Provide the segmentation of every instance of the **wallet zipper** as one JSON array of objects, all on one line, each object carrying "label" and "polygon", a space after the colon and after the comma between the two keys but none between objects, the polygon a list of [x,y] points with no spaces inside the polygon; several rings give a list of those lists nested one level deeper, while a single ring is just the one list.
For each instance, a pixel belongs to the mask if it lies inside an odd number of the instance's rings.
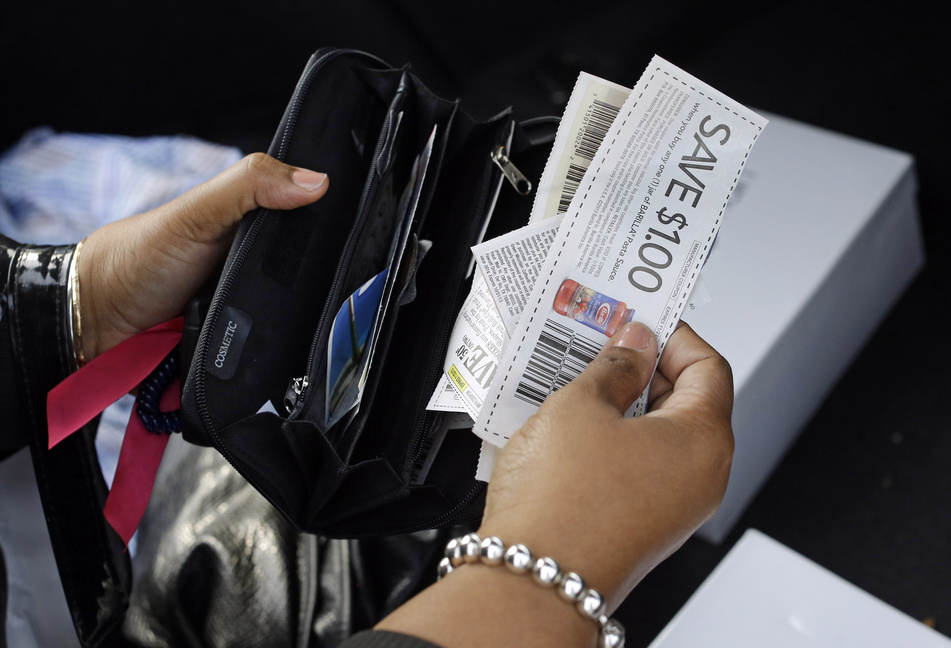
[{"label": "wallet zipper", "polygon": [[522,195],[529,195],[533,189],[531,181],[510,161],[506,154],[506,147],[503,145],[499,145],[491,152],[491,159],[499,168],[506,178],[516,191]]},{"label": "wallet zipper", "polygon": [[[518,191],[520,189],[506,172],[498,158],[505,158],[511,169],[518,170],[508,160],[506,152],[511,143],[513,128],[509,128],[505,138],[505,143],[497,144],[490,152],[490,156],[502,175],[495,179],[495,172],[490,173],[486,183],[487,191],[481,191],[479,213],[485,214],[488,206],[489,195],[497,196],[503,177],[508,179]],[[438,519],[437,524],[430,523],[421,528],[440,525],[452,519],[463,507],[468,505],[482,487],[477,484],[463,499],[462,501]],[[448,312],[456,313],[461,297],[459,289],[468,275],[469,267],[454,277],[453,299]],[[441,349],[447,347],[455,319],[453,317],[443,323],[438,336],[439,344],[433,348]],[[438,413],[424,409],[417,428],[429,432]],[[419,434],[415,441],[410,456],[414,464],[417,460],[425,443],[427,434]],[[442,370],[442,364],[437,364],[426,378],[426,385],[435,385]],[[484,216],[482,223],[476,222],[476,226],[481,228],[479,236],[483,235],[491,214]],[[477,230],[473,227],[466,233],[470,241],[475,235]],[[519,171],[518,173],[528,184],[530,192],[531,184]],[[406,532],[419,529],[414,528],[401,531]]]},{"label": "wallet zipper", "polygon": [[[220,315],[224,296],[230,293],[235,274],[247,257],[248,251],[270,210],[265,208],[258,212],[244,237],[224,278],[221,290],[217,291],[209,310],[208,314],[196,352],[199,362],[197,366],[204,367],[208,355],[207,338],[214,329]],[[354,49],[343,49],[330,51],[313,63],[303,80],[299,83],[292,100],[287,120],[282,133],[280,146],[275,157],[282,162],[286,161],[289,140],[295,129],[300,107],[316,75],[330,60],[343,55],[351,55],[364,57],[385,68],[387,64],[381,59],[365,51]],[[217,448],[229,463],[237,468],[236,458],[222,442],[217,429],[211,418],[207,404],[204,371],[198,371],[196,375],[197,404],[201,417]],[[257,487],[254,481],[239,470],[248,481]]]},{"label": "wallet zipper", "polygon": [[404,534],[436,528],[441,528],[455,521],[460,512],[468,508],[476,497],[486,489],[486,482],[477,482],[475,486],[451,509],[442,515],[424,524],[418,525],[400,530],[398,534]]},{"label": "wallet zipper", "polygon": [[356,49],[342,49],[329,52],[314,62],[295,92],[287,122],[283,133],[277,157],[282,163],[285,159],[289,140],[295,129],[298,116],[303,97],[308,93],[314,77],[327,62],[341,55],[354,55],[368,58],[385,68],[387,64],[381,59],[365,51]]},{"label": "wallet zipper", "polygon": [[[315,333],[322,331],[329,311],[325,308],[318,321],[306,364],[306,372],[304,376],[292,378],[285,395],[285,405],[288,409],[288,420],[293,420],[300,414],[305,396],[312,381],[311,377],[314,372],[314,362],[318,353],[318,341],[321,336]],[[354,234],[357,223],[353,224],[343,248],[343,253],[338,262],[328,296],[327,304],[333,304],[341,282],[341,273],[351,260],[353,250]],[[369,198],[370,183],[367,183],[363,190],[356,213],[359,215],[363,213]],[[368,174],[376,173],[379,165],[381,150],[375,150],[371,162]],[[384,126],[388,131],[395,126],[389,119]]]},{"label": "wallet zipper", "polygon": [[[480,211],[484,212],[487,208],[488,197],[493,193],[497,197],[503,177],[522,195],[528,195],[532,190],[532,184],[528,179],[511,161],[507,156],[507,151],[511,144],[514,128],[510,128],[505,139],[505,143],[496,145],[490,153],[490,157],[503,175],[496,180],[490,178],[488,184],[490,188],[495,185],[496,191],[482,192]],[[478,482],[459,502],[444,514],[424,524],[402,529],[399,533],[410,533],[430,528],[438,528],[454,521],[460,512],[466,509],[479,494],[485,490],[485,483]],[[435,349],[447,346],[455,317],[441,328],[439,339],[440,343]],[[455,279],[454,299],[449,312],[455,312],[460,298],[459,288],[468,274],[468,270]],[[424,409],[421,421],[424,430],[429,430],[437,413]],[[426,435],[421,435],[415,443],[412,454],[413,462],[417,460],[425,441]],[[427,384],[435,384],[443,368],[440,364],[429,375]],[[488,215],[482,225],[482,235],[492,215]],[[470,237],[475,232],[469,232]]]}]

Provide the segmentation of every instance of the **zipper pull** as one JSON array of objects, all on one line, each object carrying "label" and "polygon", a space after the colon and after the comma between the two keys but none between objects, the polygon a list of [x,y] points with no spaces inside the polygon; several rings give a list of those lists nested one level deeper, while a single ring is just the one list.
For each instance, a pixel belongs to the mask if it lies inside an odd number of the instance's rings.
[{"label": "zipper pull", "polygon": [[284,400],[284,405],[289,415],[293,412],[309,384],[307,376],[297,378],[293,378],[290,382],[285,393]]},{"label": "zipper pull", "polygon": [[516,191],[523,195],[527,195],[531,193],[532,189],[532,183],[526,176],[519,171],[507,156],[503,145],[499,145],[491,154],[491,158],[500,169]]}]

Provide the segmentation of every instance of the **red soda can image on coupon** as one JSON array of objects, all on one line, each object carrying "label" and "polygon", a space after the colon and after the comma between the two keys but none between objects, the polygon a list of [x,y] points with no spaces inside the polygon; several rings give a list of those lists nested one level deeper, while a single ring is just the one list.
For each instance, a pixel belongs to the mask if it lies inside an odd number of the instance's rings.
[{"label": "red soda can image on coupon", "polygon": [[557,313],[573,319],[609,337],[613,337],[619,328],[633,318],[634,308],[627,308],[626,304],[567,278],[561,285],[555,297],[553,308]]}]

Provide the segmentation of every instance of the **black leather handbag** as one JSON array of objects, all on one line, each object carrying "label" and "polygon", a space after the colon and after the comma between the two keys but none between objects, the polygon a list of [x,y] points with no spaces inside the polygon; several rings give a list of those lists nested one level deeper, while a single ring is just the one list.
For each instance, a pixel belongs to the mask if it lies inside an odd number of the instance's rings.
[{"label": "black leather handbag", "polygon": [[[451,430],[434,443],[447,414],[426,410],[441,373],[453,324],[469,289],[473,267],[470,247],[484,238],[526,224],[531,210],[530,182],[511,162],[538,178],[558,123],[550,117],[518,123],[510,109],[484,121],[467,115],[460,102],[435,96],[408,68],[394,68],[368,53],[328,48],[314,53],[304,70],[268,153],[289,164],[329,173],[330,188],[324,199],[291,211],[255,210],[243,220],[210,305],[194,308],[190,319],[198,337],[183,393],[187,441],[213,446],[298,529],[334,537],[360,537],[442,527],[481,516],[486,485],[474,479],[481,442],[466,430]],[[359,405],[347,407],[357,393]]]}]

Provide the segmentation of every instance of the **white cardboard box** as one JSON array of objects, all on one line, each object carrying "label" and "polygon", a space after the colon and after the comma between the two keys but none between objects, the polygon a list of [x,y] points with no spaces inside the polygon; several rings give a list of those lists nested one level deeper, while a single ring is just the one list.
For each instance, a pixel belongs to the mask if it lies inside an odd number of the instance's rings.
[{"label": "white cardboard box", "polygon": [[736,396],[733,420],[736,446],[730,482],[719,513],[700,530],[699,535],[717,543],[724,538],[844,370],[922,266],[924,256],[915,198],[917,187],[911,155],[768,114],[770,121],[753,150],[727,211],[715,247],[702,273],[713,299],[683,317],[733,365]]},{"label": "white cardboard box", "polygon": [[685,605],[651,644],[649,648],[812,648],[818,646],[844,648],[951,648],[951,640],[932,629],[886,604],[758,531],[748,530]]}]

